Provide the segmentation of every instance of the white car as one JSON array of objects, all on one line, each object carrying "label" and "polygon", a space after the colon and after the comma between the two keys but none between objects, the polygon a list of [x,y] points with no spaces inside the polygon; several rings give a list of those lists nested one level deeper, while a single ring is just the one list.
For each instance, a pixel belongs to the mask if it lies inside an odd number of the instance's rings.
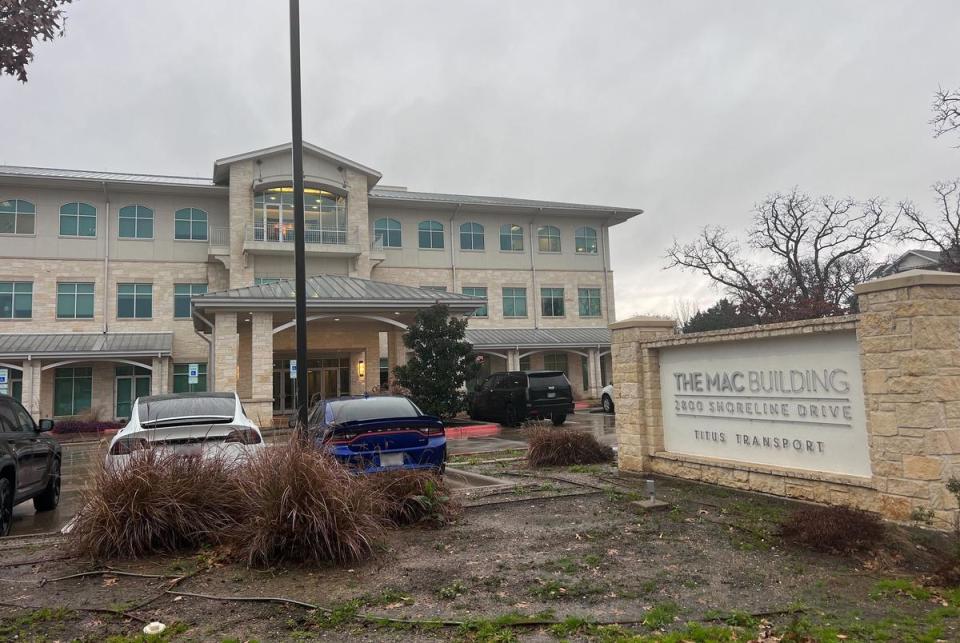
[{"label": "white car", "polygon": [[252,450],[264,447],[261,432],[255,423],[246,416],[236,393],[183,393],[143,397],[136,399],[127,425],[118,432],[111,442],[106,461],[108,468],[116,469],[124,466],[135,451],[160,447],[166,453],[212,457],[222,457],[235,461],[252,454]]},{"label": "white car", "polygon": [[609,384],[602,388],[601,395],[601,403],[604,413],[614,413],[613,392],[613,384]]}]

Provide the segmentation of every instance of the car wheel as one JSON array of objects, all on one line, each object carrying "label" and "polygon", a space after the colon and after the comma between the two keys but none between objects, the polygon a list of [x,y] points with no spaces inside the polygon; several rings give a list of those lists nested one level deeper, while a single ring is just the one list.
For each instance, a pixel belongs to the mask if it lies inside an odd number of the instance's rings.
[{"label": "car wheel", "polygon": [[603,395],[602,400],[602,407],[604,412],[609,414],[614,412],[614,406],[611,398],[607,395]]},{"label": "car wheel", "polygon": [[551,418],[552,422],[554,426],[561,426],[565,423],[567,416],[566,414],[554,414]]},{"label": "car wheel", "polygon": [[33,499],[34,506],[36,511],[41,512],[50,511],[56,508],[59,503],[61,490],[61,468],[60,461],[56,460],[53,468],[50,474],[47,486],[42,493]]},{"label": "car wheel", "polygon": [[0,536],[6,536],[9,534],[12,522],[13,502],[13,492],[9,478],[0,478]]}]

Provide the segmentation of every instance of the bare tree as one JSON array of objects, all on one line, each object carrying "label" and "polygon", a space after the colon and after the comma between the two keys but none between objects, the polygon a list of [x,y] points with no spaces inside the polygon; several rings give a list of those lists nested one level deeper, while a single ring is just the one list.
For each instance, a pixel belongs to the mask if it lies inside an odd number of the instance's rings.
[{"label": "bare tree", "polygon": [[773,262],[756,263],[748,259],[740,242],[721,227],[706,226],[696,241],[683,245],[677,242],[668,250],[669,267],[679,267],[704,274],[728,291],[742,308],[762,322],[844,313],[849,308],[854,285],[865,279],[869,271],[870,252],[896,228],[899,214],[887,212],[881,199],[875,198],[862,202],[825,196],[813,198],[795,188],[788,193],[773,193],[755,207],[754,222],[747,235],[747,249],[768,253]]},{"label": "bare tree", "polygon": [[936,193],[938,210],[934,218],[929,218],[910,201],[901,203],[901,211],[905,224],[899,233],[900,240],[917,242],[924,245],[936,247],[940,252],[941,269],[950,272],[960,272],[960,178],[947,181],[941,181],[934,184],[931,189]]},{"label": "bare tree", "polygon": [[932,106],[934,115],[930,122],[933,127],[935,138],[956,131],[960,128],[960,89],[945,90],[941,86],[935,94]]},{"label": "bare tree", "polygon": [[0,72],[17,77],[22,83],[27,81],[26,67],[33,58],[33,46],[37,40],[48,41],[63,35],[65,26],[65,13],[64,6],[73,0],[0,0]]}]

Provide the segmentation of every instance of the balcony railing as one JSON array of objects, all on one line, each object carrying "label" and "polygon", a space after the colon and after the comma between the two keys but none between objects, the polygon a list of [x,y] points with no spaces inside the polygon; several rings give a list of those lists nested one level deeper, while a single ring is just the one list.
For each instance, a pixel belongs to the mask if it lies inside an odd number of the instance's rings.
[{"label": "balcony railing", "polygon": [[230,231],[228,227],[211,227],[209,230],[209,246],[230,246],[230,237],[229,233]]},{"label": "balcony railing", "polygon": [[[248,228],[249,240],[259,242],[292,243],[295,239],[294,225],[267,225],[260,223],[254,223],[252,227]],[[347,244],[347,234],[345,229],[308,229],[305,232],[304,240],[306,244],[342,245]]]}]

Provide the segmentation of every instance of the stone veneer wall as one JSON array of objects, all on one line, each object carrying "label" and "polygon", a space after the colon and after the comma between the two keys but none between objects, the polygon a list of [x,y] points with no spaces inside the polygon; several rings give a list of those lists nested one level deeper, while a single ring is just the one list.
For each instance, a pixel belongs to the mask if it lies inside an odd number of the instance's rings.
[{"label": "stone veneer wall", "polygon": [[[850,505],[877,512],[890,519],[907,521],[915,508],[933,509],[940,525],[951,525],[958,506],[944,485],[952,475],[960,476],[960,275],[927,271],[913,271],[863,284],[857,288],[861,313],[857,315],[676,336],[670,323],[644,317],[611,324],[620,467],[624,470],[655,473],[822,503]],[[781,336],[814,336],[856,329],[860,351],[872,477],[864,478],[669,453],[664,450],[658,350],[670,346],[739,341]]]}]

